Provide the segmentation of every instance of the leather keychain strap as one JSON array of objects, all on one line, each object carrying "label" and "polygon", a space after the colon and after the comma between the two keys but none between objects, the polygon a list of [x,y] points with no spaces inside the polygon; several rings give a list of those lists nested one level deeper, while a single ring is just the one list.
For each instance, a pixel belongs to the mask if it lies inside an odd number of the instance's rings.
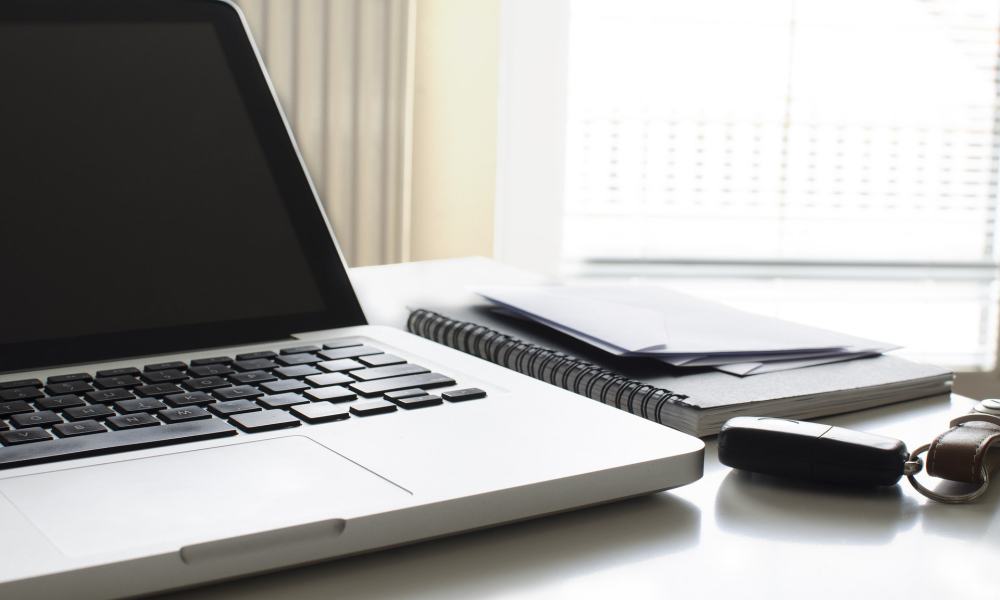
[{"label": "leather keychain strap", "polygon": [[952,428],[939,435],[929,446],[926,463],[926,470],[929,475],[955,481],[970,483],[982,483],[986,456],[990,448],[1000,440],[1000,418],[992,415],[966,415],[951,421]]},{"label": "leather keychain strap", "polygon": [[[987,457],[991,448],[1000,443],[1000,416],[975,412],[958,417],[950,422],[951,428],[938,436],[932,442],[917,449],[911,453],[906,474],[912,485],[922,494],[937,501],[947,503],[960,503],[971,502],[984,494],[989,485],[989,475],[995,465]],[[974,491],[963,494],[942,494],[925,487],[916,480],[915,476],[921,467],[920,454],[927,452],[926,472],[932,476],[963,483],[980,484]]]}]

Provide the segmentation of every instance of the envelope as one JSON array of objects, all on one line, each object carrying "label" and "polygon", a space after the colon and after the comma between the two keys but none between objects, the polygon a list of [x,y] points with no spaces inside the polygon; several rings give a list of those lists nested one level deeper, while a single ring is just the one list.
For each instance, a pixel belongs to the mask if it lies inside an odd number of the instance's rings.
[{"label": "envelope", "polygon": [[[841,360],[845,357],[857,357],[874,354],[878,354],[899,348],[898,346],[873,341],[871,346],[850,346],[829,350],[781,353],[759,354],[716,354],[678,357],[668,356],[659,358],[664,362],[673,366],[696,367],[714,366],[755,365],[754,367],[743,367],[748,370],[757,368],[761,365],[773,365],[760,372],[769,372],[773,370],[784,370],[777,367],[779,363],[791,363],[795,361],[801,361],[804,366],[807,361],[813,361],[808,364],[824,364]],[[731,371],[738,370],[736,366]]]},{"label": "envelope", "polygon": [[665,350],[663,332],[665,328],[661,314],[654,310],[633,306],[624,309],[617,303],[598,298],[590,298],[584,295],[574,296],[564,294],[561,287],[534,286],[528,287],[512,286],[503,288],[495,287],[478,291],[484,298],[589,343],[616,354],[643,352],[655,352]]},{"label": "envelope", "polygon": [[879,355],[880,351],[872,351],[868,352],[849,353],[833,357],[810,359],[779,361],[768,363],[758,363],[723,365],[714,367],[718,370],[742,376],[749,376],[802,368],[840,362]]},{"label": "envelope", "polygon": [[593,345],[620,354],[643,354],[687,360],[716,355],[728,355],[726,360],[733,363],[755,362],[782,354],[845,351],[849,348],[879,348],[888,344],[751,313],[661,287],[650,285],[567,285],[563,286],[493,286],[477,290],[479,294],[491,302],[523,314]]}]

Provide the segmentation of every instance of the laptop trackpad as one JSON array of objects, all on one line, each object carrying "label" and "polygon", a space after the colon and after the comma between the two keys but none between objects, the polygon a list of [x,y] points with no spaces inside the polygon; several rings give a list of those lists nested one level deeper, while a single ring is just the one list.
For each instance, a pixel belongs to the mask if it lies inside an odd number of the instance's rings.
[{"label": "laptop trackpad", "polygon": [[409,492],[306,437],[291,436],[206,449],[13,478],[0,482],[0,490],[67,556],[86,556],[132,550],[167,551],[194,544],[332,519],[345,519],[399,505]]}]

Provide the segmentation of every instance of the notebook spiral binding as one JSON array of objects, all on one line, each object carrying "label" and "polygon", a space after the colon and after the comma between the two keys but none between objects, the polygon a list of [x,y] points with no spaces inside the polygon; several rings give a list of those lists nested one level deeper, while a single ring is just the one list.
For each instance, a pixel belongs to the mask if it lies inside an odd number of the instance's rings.
[{"label": "notebook spiral binding", "polygon": [[522,341],[484,326],[469,322],[452,319],[432,311],[418,309],[411,312],[406,325],[410,332],[567,390],[660,423],[663,403],[682,403],[688,396],[636,381],[589,362],[567,354]]}]

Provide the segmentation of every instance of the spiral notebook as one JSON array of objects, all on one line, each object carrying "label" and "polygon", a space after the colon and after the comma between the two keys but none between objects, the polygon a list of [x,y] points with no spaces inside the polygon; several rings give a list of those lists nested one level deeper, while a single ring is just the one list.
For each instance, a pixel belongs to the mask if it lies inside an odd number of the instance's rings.
[{"label": "spiral notebook", "polygon": [[728,418],[745,415],[794,418],[813,418],[950,393],[953,373],[944,368],[916,363],[889,355],[884,355],[745,378],[716,370],[672,367],[654,359],[616,356],[605,353],[560,332],[485,305],[411,310],[406,326],[413,333],[562,388],[699,437],[714,435]]}]

